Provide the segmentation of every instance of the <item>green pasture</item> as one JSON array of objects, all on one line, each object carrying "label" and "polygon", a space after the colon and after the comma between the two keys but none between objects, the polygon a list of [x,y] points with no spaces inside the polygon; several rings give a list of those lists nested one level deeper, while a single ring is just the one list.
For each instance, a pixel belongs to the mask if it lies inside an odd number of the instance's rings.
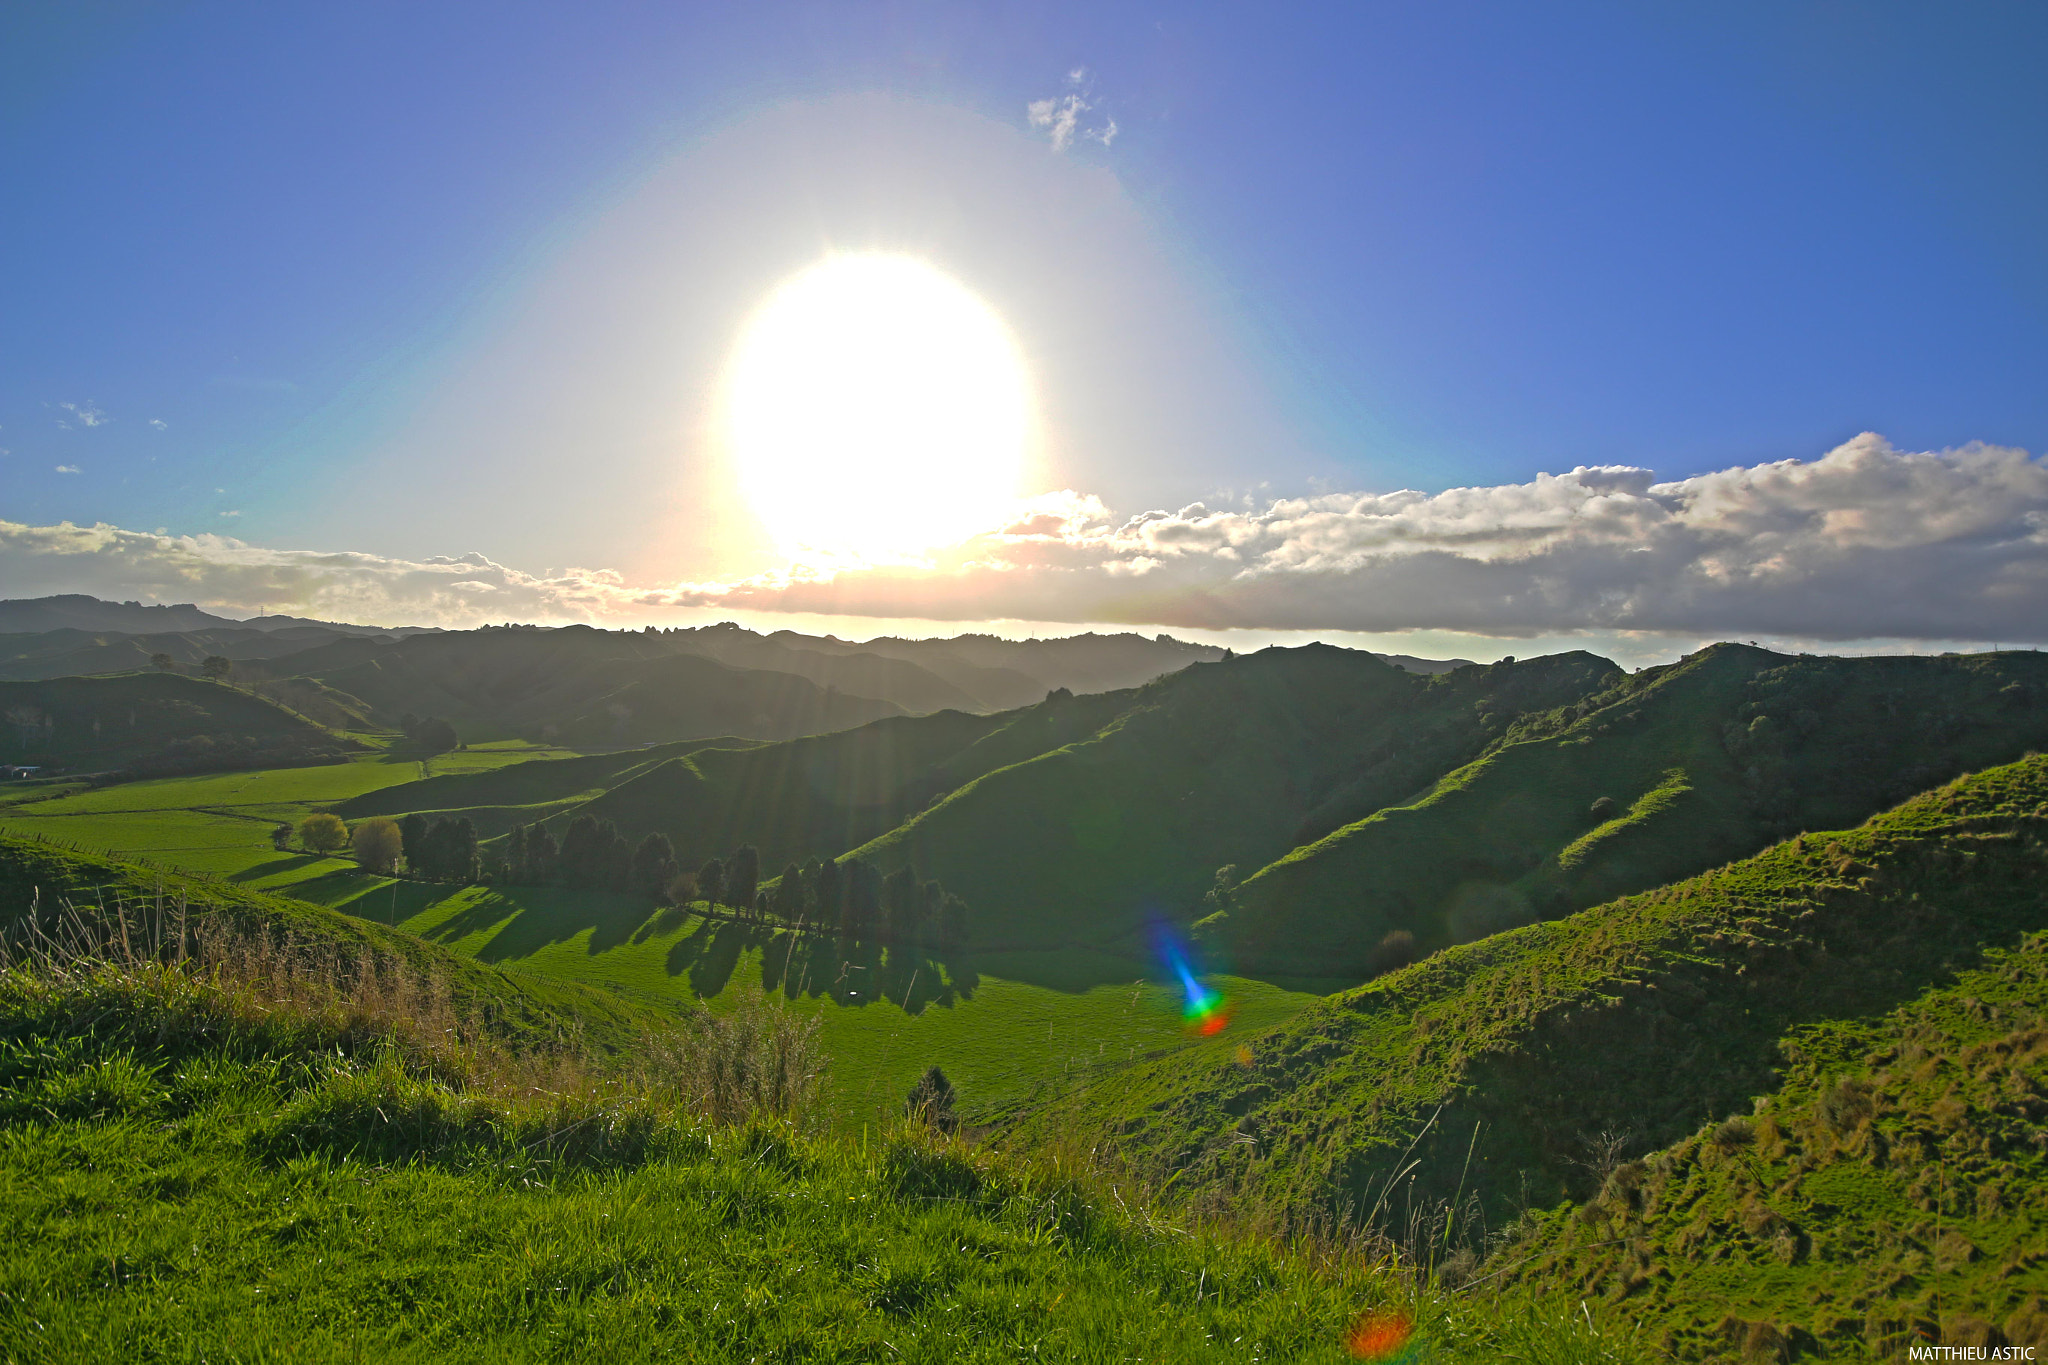
[{"label": "green pasture", "polygon": [[[421,776],[422,762],[386,752],[328,765],[160,779],[113,786],[0,809],[0,828],[145,859],[313,902],[422,935],[479,960],[534,974],[614,989],[643,999],[708,1001],[717,1009],[748,991],[773,991],[817,1016],[832,1063],[827,1086],[833,1112],[854,1123],[892,1111],[925,1067],[938,1064],[954,1079],[969,1114],[991,1115],[1028,1098],[1034,1090],[1181,1047],[1234,1049],[1238,1036],[1289,1017],[1307,1002],[1350,981],[1269,982],[1227,977],[1208,978],[1231,1004],[1233,1024],[1212,1040],[1193,1041],[1182,1032],[1180,989],[1155,965],[1089,949],[981,954],[948,962],[881,951],[841,960],[832,942],[651,907],[637,898],[555,888],[453,887],[366,875],[348,859],[274,850],[270,830],[320,808]],[[481,771],[563,751],[504,741],[429,759],[434,775]]]},{"label": "green pasture", "polygon": [[336,882],[328,905],[387,922],[489,963],[657,998],[708,1000],[715,1009],[749,991],[772,993],[817,1016],[831,1064],[827,1088],[833,1112],[850,1121],[872,1119],[895,1107],[928,1065],[944,1067],[971,1116],[990,1114],[1028,1098],[1034,1090],[1183,1047],[1235,1049],[1239,1037],[1289,1016],[1343,982],[1266,982],[1229,977],[1205,978],[1226,997],[1232,1023],[1211,1039],[1193,1041],[1183,1029],[1181,989],[1158,966],[1085,949],[1048,952],[983,953],[943,962],[919,953],[862,949],[847,959],[830,937],[800,935],[648,906],[632,898],[540,888],[471,888],[434,900],[433,888],[411,883],[351,893]]}]

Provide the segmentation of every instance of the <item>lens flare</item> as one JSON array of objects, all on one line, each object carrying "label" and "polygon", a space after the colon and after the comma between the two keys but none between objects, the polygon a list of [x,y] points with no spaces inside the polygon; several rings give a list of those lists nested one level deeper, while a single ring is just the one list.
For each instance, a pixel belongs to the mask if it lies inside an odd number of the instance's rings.
[{"label": "lens flare", "polygon": [[1162,930],[1158,935],[1161,954],[1181,985],[1184,997],[1182,1011],[1183,1029],[1191,1037],[1214,1037],[1227,1028],[1235,1011],[1235,1004],[1221,993],[1202,984],[1189,966],[1185,954],[1170,934]]},{"label": "lens flare", "polygon": [[1408,1341],[1412,1332],[1412,1323],[1406,1315],[1397,1311],[1367,1313],[1353,1323],[1344,1338],[1345,1350],[1355,1358],[1372,1362],[1393,1359]]}]

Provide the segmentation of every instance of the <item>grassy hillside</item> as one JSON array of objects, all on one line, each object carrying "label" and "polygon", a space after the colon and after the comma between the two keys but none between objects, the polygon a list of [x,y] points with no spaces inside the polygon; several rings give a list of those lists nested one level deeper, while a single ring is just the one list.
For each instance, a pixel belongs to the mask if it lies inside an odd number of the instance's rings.
[{"label": "grassy hillside", "polygon": [[64,847],[41,839],[0,832],[0,930],[15,929],[32,910],[47,917],[66,901],[95,907],[127,904],[133,913],[180,907],[195,924],[217,918],[242,933],[262,930],[347,957],[369,951],[405,963],[421,975],[445,983],[461,1013],[485,1021],[501,1037],[512,1042],[551,1042],[570,1037],[600,1048],[620,1047],[674,1014],[669,1010],[637,1003],[577,984],[503,972],[407,934],[309,903]]},{"label": "grassy hillside", "polygon": [[[774,1009],[640,1032],[640,1055],[601,1059],[577,1044],[509,1051],[502,1028],[475,1028],[493,1002],[448,997],[450,962],[413,952],[414,976],[324,935],[333,927],[292,907],[248,901],[207,907],[208,918],[248,917],[236,934],[189,933],[189,920],[107,915],[97,897],[56,933],[13,934],[0,952],[0,1222],[11,1254],[0,1259],[0,1357],[25,1363],[94,1359],[882,1361],[1068,1360],[1332,1361],[1355,1357],[1359,1341],[1407,1345],[1442,1361],[1591,1362],[1642,1358],[1589,1312],[1529,1299],[1462,1300],[1426,1291],[1372,1249],[1172,1225],[1065,1151],[999,1156],[911,1124],[851,1140],[806,1134],[807,1094],[818,1064],[801,1026]],[[123,877],[120,869],[34,857],[34,876],[77,887]]]},{"label": "grassy hillside", "polygon": [[[517,823],[528,823],[599,795],[668,760],[707,746],[701,741],[680,741],[668,744],[563,758],[536,759],[476,772],[453,772],[355,794],[332,809],[348,821],[379,815],[459,811],[470,817],[489,838]],[[750,742],[733,740],[725,742],[743,748]]]},{"label": "grassy hillside", "polygon": [[953,712],[880,721],[848,731],[748,749],[703,750],[647,770],[557,819],[584,813],[614,821],[630,838],[657,831],[668,835],[685,861],[724,855],[745,842],[756,845],[771,876],[789,862],[838,856],[889,830],[942,795],[986,773],[1090,735],[1131,703],[1131,693],[1111,693],[1081,697],[1059,694],[1019,711],[991,717]]},{"label": "grassy hillside", "polygon": [[[1622,1156],[1696,1144],[1701,1125],[1752,1113],[1756,1095],[1796,1108],[1814,1078],[1866,1065],[1918,1018],[1954,1021],[1956,1008],[1994,1029],[1961,1034],[1962,1052],[1943,1051],[1933,1031],[1896,1063],[1897,1130],[1928,1135],[1897,1146],[1897,1170],[1927,1194],[1922,1165],[1976,1154],[1976,1171],[2004,1192],[1975,1206],[1981,1247],[2027,1244],[2047,1196],[2039,1164],[2016,1165],[2010,1139],[2024,1136],[2048,1076],[2027,1022],[2045,1006],[2034,967],[2008,955],[2048,924],[2048,758],[2036,757],[1956,781],[1847,832],[1806,837],[1682,883],[1455,949],[1314,1006],[1280,1027],[1245,1038],[1236,1056],[1197,1052],[1105,1072],[1090,1088],[1031,1118],[1023,1131],[1100,1135],[1175,1187],[1221,1199],[1281,1200],[1396,1223],[1453,1205],[1468,1237],[1509,1223],[1522,1211],[1595,1196]],[[2048,1261],[2029,1261],[1999,1281],[1998,1302],[1966,1300],[1985,1286],[1967,1277],[1945,1281],[1945,1311],[2000,1312],[2008,1292],[2048,1292]],[[1702,1261],[1702,1293],[1740,1267],[1699,1222],[1663,1229]],[[1932,1284],[1912,1272],[1884,1288],[1886,1313]],[[1973,1102],[2006,1115],[1969,1136],[1956,1127]],[[1882,1201],[1847,1216],[1867,1224]]]},{"label": "grassy hillside", "polygon": [[177,771],[269,765],[341,756],[351,745],[270,700],[208,680],[156,672],[100,677],[0,683],[0,762],[45,765],[78,772],[142,768]]},{"label": "grassy hillside", "polygon": [[1887,1015],[1810,1025],[1788,1035],[1784,1080],[1747,1113],[1709,1124],[1673,1145],[1616,1163],[1589,1201],[1529,1217],[1518,1238],[1498,1255],[1506,1280],[1609,1301],[1679,1356],[1811,1354],[1847,1360],[1902,1356],[1911,1343],[2048,1348],[2048,1074],[2048,936],[2033,934]]},{"label": "grassy hillside", "polygon": [[1483,758],[1434,782],[1418,797],[1401,797],[1280,858],[1245,883],[1228,915],[1208,929],[1238,966],[1284,971],[1315,963],[1370,968],[1389,933],[1406,932],[1425,951],[1658,885],[1751,852],[1801,829],[1843,828],[1938,782],[2048,746],[2048,655],[2032,652],[1933,658],[1793,658],[1750,647],[1720,644],[1670,666],[1618,679],[1611,688],[1552,713],[1524,718]]},{"label": "grassy hillside", "polygon": [[[886,867],[908,864],[958,890],[975,910],[973,933],[983,947],[1047,947],[1072,942],[1126,942],[1152,918],[1191,920],[1224,864],[1250,870],[1281,856],[1332,809],[1373,808],[1402,797],[1476,755],[1521,712],[1556,708],[1596,690],[1619,673],[1612,664],[1581,653],[1421,678],[1360,652],[1313,645],[1188,668],[1137,691],[1101,731],[983,774],[859,851]],[[1312,964],[1298,974],[1329,974]]]}]

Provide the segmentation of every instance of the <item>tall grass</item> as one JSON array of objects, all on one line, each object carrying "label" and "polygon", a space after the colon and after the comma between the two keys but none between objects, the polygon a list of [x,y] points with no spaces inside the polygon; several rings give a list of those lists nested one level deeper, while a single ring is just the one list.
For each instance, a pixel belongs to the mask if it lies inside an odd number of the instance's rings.
[{"label": "tall grass", "polygon": [[495,1028],[489,1005],[463,1010],[447,982],[386,951],[215,914],[193,914],[184,896],[43,903],[39,894],[28,913],[0,933],[0,1003],[10,1034],[118,1033],[156,1055],[222,1048],[334,1059],[329,1089],[354,1087],[361,1108],[389,1113],[381,1102],[407,1086],[411,1112],[437,1107],[456,1129],[549,1134],[548,1146],[578,1127],[628,1128],[646,1134],[661,1126],[729,1125],[760,1117],[804,1124],[812,1117],[823,1069],[814,1022],[767,1000],[718,1016],[700,1005],[608,1055],[568,1035],[546,1046],[514,1045]]}]

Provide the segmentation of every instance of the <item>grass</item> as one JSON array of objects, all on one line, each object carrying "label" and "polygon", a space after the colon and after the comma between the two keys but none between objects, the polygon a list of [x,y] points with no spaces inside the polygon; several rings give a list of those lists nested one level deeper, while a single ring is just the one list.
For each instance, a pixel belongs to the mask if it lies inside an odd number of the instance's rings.
[{"label": "grass", "polygon": [[[1190,1052],[1136,1065],[1029,1115],[1019,1137],[1080,1133],[1110,1143],[1140,1170],[1188,1199],[1295,1203],[1398,1227],[1435,1226],[1446,1254],[1463,1242],[1475,1250],[1527,1211],[1589,1204],[1624,1154],[1675,1148],[1789,1085],[1787,1105],[1806,1103],[1781,1068],[1835,1036],[1854,1039],[1901,1008],[1948,1019],[1956,1006],[1983,1014],[1977,1033],[1925,1029],[1921,1089],[1891,1101],[1901,1126],[1933,1130],[1928,1144],[1900,1145],[1897,1169],[1915,1180],[1968,1120],[1972,1092],[1943,1067],[1990,1069],[1979,1111],[2048,1117],[2048,1054],[2021,1047],[1994,1058],[1982,1046],[2048,1010],[2048,985],[2037,971],[2009,975],[1997,995],[1970,973],[2012,973],[2012,951],[2048,923],[2048,758],[2035,757],[1958,780],[1847,832],[1807,836],[1679,884],[1454,949],[1303,1010],[1287,1023],[1243,1039],[1242,1053]],[[1577,1256],[1563,1286],[1627,1300],[1659,1266],[1696,1345],[1719,1324],[1726,1284],[1705,1261],[1736,1274],[1740,1259],[1711,1218],[1663,1228],[1691,1250],[1690,1279],[1631,1240],[1625,1273],[1596,1255]],[[1998,1156],[1970,1176],[2000,1186],[2003,1203],[1978,1208],[2003,1233],[1978,1232],[1980,1249],[2035,1244],[2048,1200],[2048,1169]],[[1955,1280],[1943,1311],[1997,1319],[2014,1311],[2008,1292],[2048,1292],[2048,1261],[2027,1261],[2010,1282]],[[1881,1322],[1912,1320],[1926,1271],[1903,1268],[1859,1304]],[[1763,1199],[1784,1177],[1761,1170],[1740,1176],[1738,1187]],[[1750,1267],[1750,1280],[1789,1300],[1787,1271]],[[1800,1329],[1837,1346],[1848,1329],[1829,1319]]]},{"label": "grass", "polygon": [[[1184,1047],[1225,1047],[1228,1039],[1190,1040],[1182,1030],[1180,987],[1161,977],[1161,967],[1099,952],[981,954],[948,964],[921,956],[892,962],[887,954],[841,959],[830,942],[647,907],[632,898],[538,888],[473,888],[398,918],[399,927],[471,956],[559,979],[624,990],[640,998],[708,1002],[717,1010],[768,994],[819,1020],[821,1041],[834,1060],[826,1087],[830,1110],[843,1125],[877,1121],[896,1109],[926,1066],[940,1065],[955,1082],[971,1119],[986,1118],[1109,1063]],[[1279,1022],[1337,982],[1271,983],[1223,977],[1207,979],[1235,1002],[1237,1029]],[[373,916],[380,910],[374,890],[347,904]]]},{"label": "grass", "polygon": [[[1365,974],[1381,967],[1375,952],[1390,933],[1407,932],[1425,950],[1463,942],[1693,875],[1802,830],[1845,828],[1938,783],[2048,745],[2048,656],[2034,651],[1936,658],[1793,658],[1750,647],[1717,644],[1671,666],[1646,670],[1561,708],[1519,716],[1485,753],[1313,842],[1304,842],[1247,878],[1228,914],[1210,925],[1210,939],[1246,970],[1303,970],[1309,963],[1343,963]],[[1598,813],[1603,799],[1618,811],[1612,820]]]},{"label": "grass", "polygon": [[[333,802],[351,810],[417,780],[415,760],[375,754],[342,764],[129,783],[0,812],[0,833],[40,834],[225,879],[242,890],[285,895],[426,937],[464,956],[670,1008],[703,999],[722,1011],[764,993],[780,994],[814,1017],[835,1060],[827,1082],[828,1110],[841,1125],[854,1126],[893,1114],[926,1066],[941,1065],[956,1082],[971,1120],[992,1117],[1110,1061],[1191,1045],[1180,1030],[1178,987],[1160,976],[1161,965],[1095,951],[981,954],[967,967],[908,964],[884,991],[862,986],[888,975],[887,961],[801,963],[793,974],[786,968],[791,942],[699,917],[661,914],[637,898],[551,888],[458,887],[371,876],[347,859],[275,851],[269,830]],[[588,779],[588,770],[649,762],[631,753],[522,761],[533,749],[510,743],[475,747],[431,760],[495,761],[496,769],[435,777],[416,788],[518,796]],[[1280,1021],[1341,981],[1265,982],[1224,977],[1214,982],[1239,1005],[1238,1029]]]},{"label": "grass", "polygon": [[2048,1346],[2048,1152],[2039,1123],[2048,1113],[2048,936],[2035,934],[1888,1015],[1807,1026],[1788,1038],[1785,1079],[1751,1111],[1711,1123],[1677,1143],[1616,1166],[1598,1192],[1583,1204],[1531,1217],[1502,1257],[1515,1281],[1607,1297],[1681,1357],[1728,1349],[1850,1359],[1901,1355],[1909,1344]]},{"label": "grass", "polygon": [[89,911],[0,965],[0,1227],[12,1250],[0,1263],[0,1357],[23,1363],[87,1358],[284,1360],[1339,1361],[1360,1332],[1411,1339],[1434,1359],[1568,1363],[1640,1359],[1629,1340],[1563,1308],[1438,1294],[1366,1247],[1165,1223],[1136,1196],[1066,1156],[1005,1156],[913,1128],[848,1140],[803,1132],[803,1106],[705,1102],[721,1076],[752,1068],[789,1023],[742,1032],[707,1021],[667,1054],[697,1062],[611,1075],[574,1069],[574,1055],[510,1056],[458,1026],[430,979],[406,995],[357,959],[323,995],[319,976],[279,962],[267,925],[192,948],[156,929],[149,954]]}]

